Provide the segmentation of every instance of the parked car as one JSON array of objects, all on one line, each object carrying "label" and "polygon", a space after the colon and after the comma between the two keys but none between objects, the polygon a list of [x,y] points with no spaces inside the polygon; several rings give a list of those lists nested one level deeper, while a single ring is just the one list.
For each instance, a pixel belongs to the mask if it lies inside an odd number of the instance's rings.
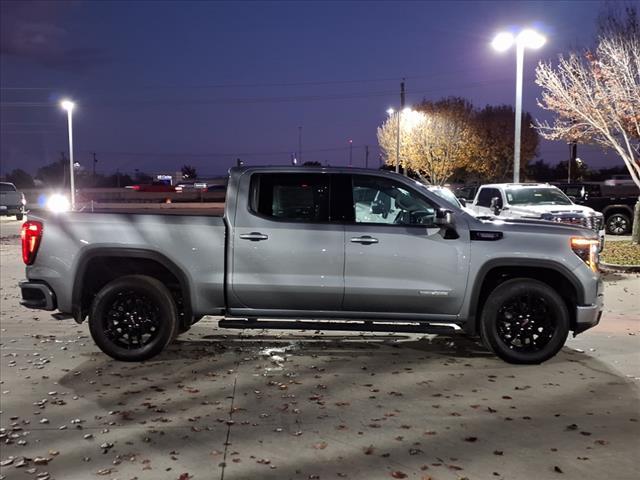
[{"label": "parked car", "polygon": [[467,213],[471,215],[475,215],[475,212],[471,209],[467,207],[467,202],[465,198],[458,198],[448,187],[431,185],[426,187],[428,190],[443,198]]},{"label": "parked car", "polygon": [[207,183],[201,182],[184,182],[178,183],[175,187],[175,191],[178,193],[193,191],[207,191]]},{"label": "parked car", "polygon": [[614,175],[609,179],[605,180],[604,184],[608,186],[634,186],[635,183],[630,175]]},{"label": "parked car", "polygon": [[582,226],[591,229],[599,235],[600,241],[600,250],[604,245],[605,233],[603,215],[589,207],[573,203],[558,187],[548,184],[524,183],[503,183],[484,185],[480,186],[471,208],[476,214],[482,216],[486,215],[510,218],[524,218],[537,219]]},{"label": "parked car", "polygon": [[454,193],[458,199],[464,199],[467,203],[471,204],[475,198],[479,185],[464,185],[466,186],[459,187],[454,190]]},{"label": "parked car", "polygon": [[160,181],[154,181],[149,184],[137,184],[125,187],[131,189],[135,191],[144,192],[175,192],[175,187],[169,183]]},{"label": "parked car", "polygon": [[123,361],[143,361],[160,353],[175,337],[205,315],[224,316],[219,325],[227,328],[402,331],[479,335],[490,349],[507,362],[536,364],[551,358],[562,348],[569,332],[580,333],[600,322],[603,305],[603,285],[598,269],[598,236],[591,228],[524,219],[476,219],[416,182],[396,173],[351,168],[239,167],[231,168],[224,215],[176,215],[76,212],[31,218],[23,227],[23,251],[27,280],[20,283],[23,306],[70,314],[78,323],[87,319],[92,337],[105,354]]},{"label": "parked car", "polygon": [[638,201],[639,196],[636,188],[619,188],[593,183],[560,183],[555,185],[572,199],[575,203],[589,207],[603,214],[606,233],[614,235],[625,235],[631,233],[633,222],[635,205]]},{"label": "parked car", "polygon": [[18,221],[22,220],[25,213],[26,200],[23,194],[17,190],[14,184],[6,182],[0,182],[0,215],[5,216],[15,216]]}]

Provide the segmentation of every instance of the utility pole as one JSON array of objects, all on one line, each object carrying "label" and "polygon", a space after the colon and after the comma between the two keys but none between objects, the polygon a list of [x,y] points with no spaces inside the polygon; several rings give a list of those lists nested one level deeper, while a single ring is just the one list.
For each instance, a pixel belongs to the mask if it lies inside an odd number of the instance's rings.
[{"label": "utility pole", "polygon": [[93,152],[93,167],[92,182],[95,187],[96,168],[97,160],[96,156],[96,152]]},{"label": "utility pole", "polygon": [[352,139],[349,139],[349,167],[352,167],[353,165],[352,161],[353,147]]},{"label": "utility pole", "polygon": [[[404,110],[405,106],[405,79],[403,78],[401,83],[400,102],[400,107],[398,125],[398,137],[400,137],[400,126],[401,128],[400,116]],[[406,174],[406,168],[404,167],[402,168],[402,172],[405,176]],[[400,149],[400,147],[398,147],[398,152]]]},{"label": "utility pole", "polygon": [[365,168],[368,168],[369,152],[369,146],[367,145],[365,145]]},{"label": "utility pole", "polygon": [[404,108],[405,102],[405,80],[403,77],[400,87],[400,108],[397,113],[397,121],[396,154],[396,159],[395,172],[400,174],[400,156],[401,120],[401,116]]},{"label": "utility pole", "polygon": [[298,150],[297,159],[300,164],[302,160],[302,126],[298,126]]},{"label": "utility pole", "polygon": [[572,141],[569,145],[570,149],[570,157],[568,163],[568,183],[571,183],[571,171],[572,165],[576,165],[577,151],[577,143]]},{"label": "utility pole", "polygon": [[60,152],[61,154],[61,159],[60,161],[63,167],[63,173],[62,182],[63,188],[66,187],[67,183],[67,159],[65,153],[66,152]]},{"label": "utility pole", "polygon": [[237,158],[236,161],[236,165],[237,167],[241,167],[245,164],[244,163],[240,158]]}]

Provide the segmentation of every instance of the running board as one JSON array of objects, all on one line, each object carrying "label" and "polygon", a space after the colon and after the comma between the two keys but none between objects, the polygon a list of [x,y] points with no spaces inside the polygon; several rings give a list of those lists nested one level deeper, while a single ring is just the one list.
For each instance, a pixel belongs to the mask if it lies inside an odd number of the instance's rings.
[{"label": "running board", "polygon": [[390,323],[367,321],[350,321],[346,322],[330,321],[313,321],[295,320],[287,321],[259,320],[229,319],[224,319],[219,321],[219,326],[223,328],[236,329],[274,329],[307,330],[348,331],[389,332],[421,333],[440,334],[451,334],[461,330],[457,325],[430,324],[410,323],[400,323],[396,322]]}]

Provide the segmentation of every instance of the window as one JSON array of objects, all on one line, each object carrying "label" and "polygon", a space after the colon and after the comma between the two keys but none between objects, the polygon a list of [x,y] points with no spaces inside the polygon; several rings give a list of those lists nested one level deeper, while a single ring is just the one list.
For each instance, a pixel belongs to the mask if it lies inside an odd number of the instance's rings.
[{"label": "window", "polygon": [[15,186],[9,183],[0,183],[0,191],[5,192],[15,192],[16,190]]},{"label": "window", "polygon": [[370,176],[357,176],[353,176],[353,200],[356,223],[369,223],[399,225],[418,225],[427,227],[434,226],[436,208],[424,198],[400,183],[386,178]]},{"label": "window", "polygon": [[562,191],[555,187],[542,187],[538,188],[530,187],[525,187],[523,188],[518,188],[508,189],[506,192],[507,198],[510,204],[519,205],[570,205],[573,203],[570,200]]},{"label": "window", "polygon": [[499,190],[495,188],[481,188],[478,198],[477,205],[478,206],[489,208],[491,207],[491,199],[497,197],[498,199],[498,207],[502,208],[503,204],[502,198]]},{"label": "window", "polygon": [[315,222],[329,221],[329,207],[330,179],[329,175],[317,174],[280,173],[276,174],[253,174],[251,184],[251,210],[265,216],[280,220]]}]

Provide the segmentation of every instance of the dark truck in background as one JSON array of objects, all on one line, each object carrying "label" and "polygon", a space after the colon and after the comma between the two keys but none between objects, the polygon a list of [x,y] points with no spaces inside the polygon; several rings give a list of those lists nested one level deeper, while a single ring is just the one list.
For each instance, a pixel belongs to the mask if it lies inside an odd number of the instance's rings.
[{"label": "dark truck in background", "polygon": [[557,183],[553,184],[559,188],[577,204],[590,207],[604,215],[606,233],[614,235],[626,235],[631,233],[633,222],[635,205],[639,198],[640,192],[635,185],[617,185],[613,186],[604,184],[584,182],[586,183]]}]

